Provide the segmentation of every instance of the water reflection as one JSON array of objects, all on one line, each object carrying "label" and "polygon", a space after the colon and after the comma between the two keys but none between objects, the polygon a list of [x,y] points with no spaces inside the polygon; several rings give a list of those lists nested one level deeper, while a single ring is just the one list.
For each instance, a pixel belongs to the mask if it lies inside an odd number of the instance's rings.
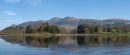
[{"label": "water reflection", "polygon": [[15,44],[19,44],[23,46],[35,47],[42,48],[67,48],[71,50],[72,50],[82,47],[88,48],[101,47],[130,47],[130,37],[128,36],[122,36],[124,35],[120,36],[119,35],[115,36],[103,35],[102,36],[96,35],[98,36],[92,35],[88,36],[5,36],[1,37],[1,38],[10,43]]}]

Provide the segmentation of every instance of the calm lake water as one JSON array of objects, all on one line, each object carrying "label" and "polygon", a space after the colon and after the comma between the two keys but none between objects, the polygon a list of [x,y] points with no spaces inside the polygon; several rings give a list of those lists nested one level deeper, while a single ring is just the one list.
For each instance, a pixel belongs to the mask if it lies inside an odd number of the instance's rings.
[{"label": "calm lake water", "polygon": [[130,55],[130,36],[112,36],[108,35],[100,36],[90,35],[92,36],[0,36],[0,55],[98,55],[96,54],[101,55]]}]

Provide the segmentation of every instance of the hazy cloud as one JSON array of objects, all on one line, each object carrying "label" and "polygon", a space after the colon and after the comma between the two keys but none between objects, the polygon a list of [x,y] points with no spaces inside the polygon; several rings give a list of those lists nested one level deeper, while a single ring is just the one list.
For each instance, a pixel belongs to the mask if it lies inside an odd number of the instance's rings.
[{"label": "hazy cloud", "polygon": [[42,0],[25,0],[25,3],[31,5],[32,6],[36,6],[42,3]]},{"label": "hazy cloud", "polygon": [[17,3],[21,1],[22,0],[4,0],[5,2],[10,3]]},{"label": "hazy cloud", "polygon": [[15,12],[11,11],[4,11],[5,14],[11,16],[15,16],[17,14]]},{"label": "hazy cloud", "polygon": [[10,3],[15,3],[22,2],[23,4],[27,4],[32,6],[36,6],[41,4],[43,0],[4,0],[5,2]]}]

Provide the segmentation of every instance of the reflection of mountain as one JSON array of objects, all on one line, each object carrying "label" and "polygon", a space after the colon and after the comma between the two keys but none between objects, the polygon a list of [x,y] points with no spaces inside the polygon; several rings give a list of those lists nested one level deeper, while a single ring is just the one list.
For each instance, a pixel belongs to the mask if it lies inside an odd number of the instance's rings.
[{"label": "reflection of mountain", "polygon": [[114,46],[118,47],[118,46],[120,47],[125,46],[130,47],[130,37],[126,36],[110,36],[112,37],[105,36],[107,37],[103,36],[76,36],[78,37],[70,36],[71,37],[67,36],[56,36],[58,37],[54,36],[56,37],[52,36],[48,37],[36,36],[3,36],[5,37],[0,37],[3,39],[7,41],[7,42],[19,44],[26,46],[45,48],[65,48],[69,49],[73,50],[71,49],[76,49],[78,47],[82,46],[86,47],[85,46],[89,48],[90,46],[90,48],[93,47],[101,47],[101,46],[105,47],[109,46],[110,47],[116,47]]},{"label": "reflection of mountain", "polygon": [[59,37],[55,37],[54,39],[54,37],[46,38],[40,38],[28,36],[26,38],[26,43],[31,46],[38,47],[49,47],[50,43],[52,45],[58,44]]},{"label": "reflection of mountain", "polygon": [[[64,38],[60,37],[55,37],[51,36],[53,37],[48,37],[36,36],[38,37],[34,36],[25,36],[27,37],[23,36],[3,36],[5,37],[0,37],[3,39],[7,41],[8,42],[22,45],[26,46],[35,47],[42,48],[40,47],[45,48],[64,48],[71,49],[75,48],[73,44],[77,42],[72,39],[74,38],[66,37],[62,37]],[[71,45],[73,46],[70,46]]]}]

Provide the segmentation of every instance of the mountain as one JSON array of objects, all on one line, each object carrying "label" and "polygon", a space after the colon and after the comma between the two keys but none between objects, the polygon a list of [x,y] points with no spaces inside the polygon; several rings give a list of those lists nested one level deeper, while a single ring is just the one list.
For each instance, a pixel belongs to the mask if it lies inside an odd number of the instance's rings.
[{"label": "mountain", "polygon": [[101,25],[102,23],[102,21],[101,20],[91,19],[85,19],[81,21],[80,20],[80,24],[84,24],[97,25]]},{"label": "mountain", "polygon": [[72,30],[76,28],[77,28],[78,25],[83,24],[97,25],[108,26],[112,26],[110,25],[115,26],[124,26],[122,25],[126,26],[130,26],[130,20],[121,19],[115,18],[107,19],[103,20],[89,19],[81,19],[73,17],[65,17],[63,18],[55,17],[47,21],[42,20],[34,21],[30,21],[22,23],[18,25],[12,25],[12,27],[15,26],[24,27],[25,28],[29,25],[31,25],[35,28],[39,28],[42,23],[48,22],[49,25],[56,25],[62,27],[63,27],[68,30]]},{"label": "mountain", "polygon": [[80,19],[72,17],[67,17],[63,18],[52,18],[51,21],[50,19],[48,23],[51,25],[66,26],[77,26],[79,24],[80,20]]},{"label": "mountain", "polygon": [[17,27],[17,25],[13,24],[9,27]]},{"label": "mountain", "polygon": [[117,23],[117,22],[120,23],[127,23],[125,24],[130,23],[130,20],[121,19],[115,18],[111,18],[109,19],[108,19],[101,21],[105,24],[108,23],[106,24]]},{"label": "mountain", "polygon": [[21,27],[25,27],[25,28],[29,25],[33,26],[35,28],[39,28],[42,23],[46,23],[44,22],[46,21],[40,20],[36,21],[30,21],[22,23],[17,26]]},{"label": "mountain", "polygon": [[52,25],[60,25],[58,24],[62,19],[63,18],[55,17],[49,20],[48,21],[49,24]]}]

